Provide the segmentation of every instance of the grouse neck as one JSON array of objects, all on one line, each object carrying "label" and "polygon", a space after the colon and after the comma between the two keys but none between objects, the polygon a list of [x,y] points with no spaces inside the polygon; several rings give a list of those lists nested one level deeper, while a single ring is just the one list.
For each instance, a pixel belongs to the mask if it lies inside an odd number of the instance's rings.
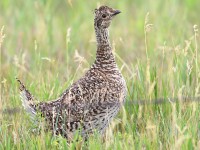
[{"label": "grouse neck", "polygon": [[109,32],[107,28],[99,28],[95,26],[96,38],[97,42],[97,46],[96,59],[94,65],[95,67],[102,68],[105,70],[116,70],[116,64],[109,39]]},{"label": "grouse neck", "polygon": [[104,46],[110,46],[111,47],[109,39],[109,32],[108,28],[98,28],[96,25],[95,28],[95,33],[96,35],[97,47],[101,46],[99,47]]}]

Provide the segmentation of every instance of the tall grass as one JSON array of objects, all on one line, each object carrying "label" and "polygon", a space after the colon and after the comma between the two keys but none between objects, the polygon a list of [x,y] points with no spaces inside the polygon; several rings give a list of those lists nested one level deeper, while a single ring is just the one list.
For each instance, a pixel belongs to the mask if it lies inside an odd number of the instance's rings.
[{"label": "tall grass", "polygon": [[[200,96],[200,56],[199,47],[200,43],[199,32],[200,21],[198,11],[200,8],[200,4],[198,0],[143,1],[137,0],[133,1],[129,0],[121,2],[101,1],[97,2],[93,1],[89,2],[78,0],[58,1],[34,0],[19,1],[9,0],[11,1],[2,0],[0,3],[0,24],[1,32],[0,36],[1,66],[0,76],[1,80],[0,123],[0,149],[79,149],[88,147],[91,149],[200,149],[200,103],[192,98]],[[15,80],[15,77],[22,79],[35,97],[42,101],[53,99],[60,95],[69,85],[83,75],[95,58],[96,47],[95,38],[93,27],[93,11],[99,4],[106,4],[123,12],[114,19],[110,29],[110,34],[114,52],[118,64],[126,80],[128,87],[128,94],[127,101],[123,108],[107,130],[106,134],[102,137],[97,134],[91,136],[87,143],[81,142],[76,142],[68,144],[65,139],[60,136],[54,137],[49,133],[42,131],[38,134],[32,132],[33,126],[27,115],[23,110],[20,102],[18,86]],[[154,103],[143,105],[138,105],[137,101],[143,99],[148,102],[152,102],[160,97],[166,99],[160,104]],[[188,96],[189,102],[180,101],[184,98]],[[174,97],[179,99],[175,102],[172,102]]]}]

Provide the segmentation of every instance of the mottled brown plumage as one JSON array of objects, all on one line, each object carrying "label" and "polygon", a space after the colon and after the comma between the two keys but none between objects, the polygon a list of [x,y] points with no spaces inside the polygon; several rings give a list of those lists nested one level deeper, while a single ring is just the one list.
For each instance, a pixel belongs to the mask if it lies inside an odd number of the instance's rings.
[{"label": "mottled brown plumage", "polygon": [[96,36],[97,44],[97,48],[96,59],[91,68],[87,71],[85,75],[76,82],[71,85],[60,97],[53,101],[46,102],[42,102],[35,104],[32,96],[21,82],[19,79],[20,87],[22,97],[22,101],[25,108],[33,117],[37,112],[41,112],[48,124],[48,128],[56,135],[60,134],[70,140],[74,134],[76,130],[84,137],[93,132],[96,131],[102,134],[114,116],[115,117],[124,101],[126,96],[126,84],[124,79],[117,66],[112,50],[111,45],[109,41],[109,35],[108,28],[110,25],[112,18],[121,12],[105,6],[101,6],[101,7],[95,10],[95,15],[94,24]]}]

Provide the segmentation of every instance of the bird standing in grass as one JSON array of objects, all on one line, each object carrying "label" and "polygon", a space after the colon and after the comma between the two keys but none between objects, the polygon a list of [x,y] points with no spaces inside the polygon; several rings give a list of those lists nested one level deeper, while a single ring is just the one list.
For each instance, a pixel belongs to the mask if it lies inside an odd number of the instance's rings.
[{"label": "bird standing in grass", "polygon": [[48,129],[56,135],[61,135],[70,140],[72,139],[76,131],[83,137],[85,137],[89,134],[96,132],[103,133],[108,125],[111,121],[117,114],[120,108],[124,102],[127,92],[126,83],[115,61],[111,46],[109,39],[109,33],[108,28],[110,25],[112,20],[120,11],[111,8],[107,6],[102,6],[95,10],[95,14],[94,25],[97,43],[97,48],[96,57],[95,61],[91,67],[84,76],[74,83],[67,89],[63,93],[60,97],[52,101],[46,102],[42,102],[38,103],[34,102],[34,98],[19,79],[17,79],[20,84],[21,96],[22,103],[27,112],[33,117],[35,117],[37,113],[41,113],[42,117],[44,117],[47,123]]}]

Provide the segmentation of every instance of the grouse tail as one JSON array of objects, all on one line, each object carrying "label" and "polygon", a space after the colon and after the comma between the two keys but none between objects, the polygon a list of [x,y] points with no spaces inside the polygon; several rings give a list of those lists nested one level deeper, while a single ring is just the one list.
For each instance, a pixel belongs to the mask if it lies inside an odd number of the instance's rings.
[{"label": "grouse tail", "polygon": [[31,93],[27,90],[24,84],[17,78],[15,79],[18,81],[20,86],[19,87],[20,91],[20,95],[22,103],[22,104],[24,108],[31,117],[31,118],[35,118],[36,114],[36,105],[34,103],[34,98]]}]

